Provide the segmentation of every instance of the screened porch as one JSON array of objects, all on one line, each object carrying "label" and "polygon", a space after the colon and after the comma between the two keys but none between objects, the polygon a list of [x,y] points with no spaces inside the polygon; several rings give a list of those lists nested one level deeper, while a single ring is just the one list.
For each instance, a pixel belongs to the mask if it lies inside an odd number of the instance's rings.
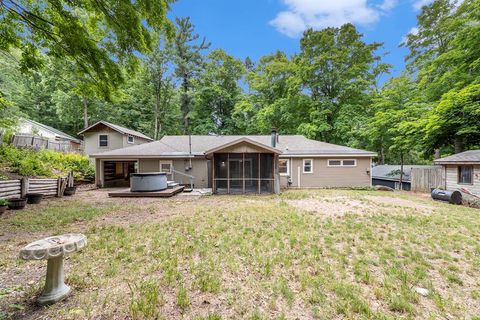
[{"label": "screened porch", "polygon": [[213,192],[217,194],[236,194],[259,193],[274,193],[274,154],[270,153],[215,153],[213,156]]}]

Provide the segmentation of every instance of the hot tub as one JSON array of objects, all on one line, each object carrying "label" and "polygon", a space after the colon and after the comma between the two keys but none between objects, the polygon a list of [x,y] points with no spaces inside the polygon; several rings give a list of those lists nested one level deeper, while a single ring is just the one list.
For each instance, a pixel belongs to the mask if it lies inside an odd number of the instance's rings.
[{"label": "hot tub", "polygon": [[159,191],[167,189],[167,178],[166,173],[158,172],[147,172],[143,173],[135,173],[131,174],[130,179],[130,188],[132,192],[148,192]]}]

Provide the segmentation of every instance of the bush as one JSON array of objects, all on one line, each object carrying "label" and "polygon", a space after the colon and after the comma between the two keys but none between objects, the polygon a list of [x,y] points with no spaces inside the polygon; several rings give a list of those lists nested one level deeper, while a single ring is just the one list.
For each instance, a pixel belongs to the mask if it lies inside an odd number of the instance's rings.
[{"label": "bush", "polygon": [[88,158],[88,157],[79,154],[69,153],[62,153],[49,150],[41,150],[37,151],[29,149],[20,149],[6,145],[0,146],[0,161],[3,166],[9,167],[12,171],[24,176],[45,177],[49,178],[54,177],[65,176],[68,172],[73,171],[75,179],[93,179],[95,171]]}]

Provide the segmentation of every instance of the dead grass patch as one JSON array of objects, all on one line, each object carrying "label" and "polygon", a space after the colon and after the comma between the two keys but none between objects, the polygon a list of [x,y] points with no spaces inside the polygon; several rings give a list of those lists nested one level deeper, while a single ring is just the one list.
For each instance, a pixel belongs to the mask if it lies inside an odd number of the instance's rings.
[{"label": "dead grass patch", "polygon": [[[478,210],[435,202],[407,193],[394,193],[388,197],[372,191],[324,190],[290,191],[280,196],[215,196],[192,199],[133,199],[114,201],[106,197],[103,190],[82,193],[73,199],[61,200],[64,212],[77,218],[48,224],[49,218],[58,217],[57,210],[43,207],[35,213],[28,210],[16,217],[1,218],[0,229],[5,245],[0,247],[0,310],[5,318],[108,319],[322,319],[474,318],[480,314],[480,232]],[[67,281],[73,288],[73,294],[65,301],[43,309],[36,308],[32,302],[41,287],[46,265],[41,262],[24,262],[17,259],[18,251],[23,244],[49,234],[53,230],[57,232],[85,232],[90,243],[83,251],[69,257],[66,263]],[[430,293],[424,297],[414,291],[416,286],[428,289]]]}]

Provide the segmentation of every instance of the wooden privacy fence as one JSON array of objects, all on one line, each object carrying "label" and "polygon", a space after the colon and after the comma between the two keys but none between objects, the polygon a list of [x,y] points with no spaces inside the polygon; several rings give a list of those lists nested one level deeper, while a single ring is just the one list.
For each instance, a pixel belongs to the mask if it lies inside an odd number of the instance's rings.
[{"label": "wooden privacy fence", "polygon": [[436,188],[440,186],[444,186],[444,181],[442,173],[442,167],[438,166],[439,167],[423,168],[412,168],[411,173],[411,191],[418,192],[430,192],[431,188]]},{"label": "wooden privacy fence", "polygon": [[17,134],[12,137],[11,144],[16,147],[23,147],[30,148],[38,150],[39,149],[48,149],[60,152],[81,152],[81,149],[74,149],[69,141],[53,141],[40,136],[21,134]]},{"label": "wooden privacy fence", "polygon": [[44,197],[62,197],[66,187],[69,186],[73,186],[73,174],[69,173],[66,178],[50,179],[42,179],[26,178],[15,180],[10,180],[0,181],[0,198],[8,199],[15,198],[21,198],[25,197],[27,193],[40,193],[44,195]]}]

